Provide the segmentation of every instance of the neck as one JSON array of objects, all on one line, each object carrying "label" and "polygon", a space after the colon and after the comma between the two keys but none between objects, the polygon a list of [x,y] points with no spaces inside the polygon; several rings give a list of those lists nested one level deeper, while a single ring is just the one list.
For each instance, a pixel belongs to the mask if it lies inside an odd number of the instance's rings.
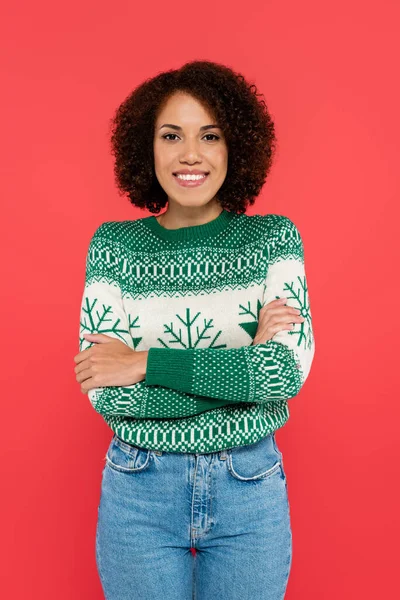
[{"label": "neck", "polygon": [[166,211],[156,218],[159,224],[163,226],[164,228],[173,230],[183,227],[188,227],[205,224],[213,220],[219,216],[223,210],[218,202],[214,202],[201,207],[183,207],[179,205],[171,205],[170,202]]}]

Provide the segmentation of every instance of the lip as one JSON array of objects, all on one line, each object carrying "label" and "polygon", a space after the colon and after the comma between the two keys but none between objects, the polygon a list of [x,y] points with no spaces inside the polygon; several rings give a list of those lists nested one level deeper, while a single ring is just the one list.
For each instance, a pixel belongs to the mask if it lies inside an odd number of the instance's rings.
[{"label": "lip", "polygon": [[208,175],[206,174],[210,173],[203,170],[195,169],[189,169],[185,168],[187,169],[182,169],[172,173],[174,174],[172,175],[181,174],[195,174],[197,175],[204,174]]},{"label": "lip", "polygon": [[197,180],[187,180],[179,179],[174,173],[173,176],[174,179],[180,187],[198,187],[202,185],[207,181],[209,173],[200,172],[196,173],[195,171],[187,172],[189,173],[179,171],[178,173],[189,174],[187,173],[198,174],[204,174],[205,176],[204,178]]}]

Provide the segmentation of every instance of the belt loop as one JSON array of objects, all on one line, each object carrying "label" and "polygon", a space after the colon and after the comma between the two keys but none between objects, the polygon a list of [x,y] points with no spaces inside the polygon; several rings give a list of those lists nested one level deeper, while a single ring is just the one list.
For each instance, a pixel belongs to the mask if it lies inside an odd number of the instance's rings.
[{"label": "belt loop", "polygon": [[219,452],[220,456],[220,460],[226,460],[227,456],[227,450],[222,450]]},{"label": "belt loop", "polygon": [[158,450],[153,450],[154,454],[158,456],[160,456],[164,453],[162,451]]}]

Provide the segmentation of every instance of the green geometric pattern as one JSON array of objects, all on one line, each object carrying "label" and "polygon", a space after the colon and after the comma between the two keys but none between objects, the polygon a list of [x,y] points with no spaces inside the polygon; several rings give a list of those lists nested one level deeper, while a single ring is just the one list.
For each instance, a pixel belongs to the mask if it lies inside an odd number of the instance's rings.
[{"label": "green geometric pattern", "polygon": [[249,320],[245,322],[239,324],[239,326],[243,328],[243,330],[247,332],[251,339],[254,339],[258,327],[259,313],[262,306],[260,300],[257,300],[255,312],[251,310],[251,301],[249,300],[246,307],[242,305],[239,305],[240,310],[239,315],[244,316],[242,315],[248,316]]},{"label": "green geometric pattern", "polygon": [[289,409],[286,401],[260,405],[239,405],[216,408],[192,417],[177,419],[170,418],[160,419],[129,419],[125,417],[113,415],[103,415],[104,420],[115,433],[124,440],[129,443],[154,450],[163,450],[171,452],[214,452],[220,450],[254,443],[284,425],[289,418]]},{"label": "green geometric pattern", "polygon": [[[139,316],[134,318],[127,314],[127,327],[121,326],[121,319],[114,316],[113,305],[105,305],[99,306],[99,301],[96,297],[91,302],[88,297],[85,297],[81,310],[81,314],[80,333],[85,334],[93,334],[102,333],[116,338],[126,343],[126,336],[132,335],[131,330],[140,326],[137,323]],[[141,341],[142,337],[132,337],[133,345],[135,349]],[[80,348],[85,340],[82,336],[80,339]]]},{"label": "green geometric pattern", "polygon": [[213,324],[213,319],[203,318],[203,324],[201,321],[199,312],[192,316],[190,308],[186,308],[184,318],[177,314],[175,316],[178,321],[178,331],[174,326],[173,322],[164,325],[164,333],[169,336],[167,340],[160,338],[157,339],[164,348],[172,347],[180,347],[184,349],[196,348],[201,341],[208,340],[207,347],[212,348],[225,348],[227,344],[217,344],[217,340],[223,331],[218,330],[216,334],[210,335],[210,330],[215,328]]},{"label": "green geometric pattern", "polygon": [[[303,274],[303,277],[297,276],[297,281],[292,281],[289,283],[285,283],[283,288],[285,297],[294,301],[289,305],[294,306],[300,310],[300,316],[304,317],[305,321],[300,324],[299,328],[295,331],[289,331],[289,335],[298,337],[297,345],[300,346],[302,343],[306,349],[311,349],[314,343],[312,327],[311,326],[311,316],[306,278]],[[298,284],[300,284],[298,288],[294,287]]]},{"label": "green geometric pattern", "polygon": [[[297,358],[293,350],[271,340],[266,343],[221,350],[206,348],[186,351],[153,347],[149,350],[145,383],[149,385],[159,385],[183,392],[231,402],[266,402],[284,399],[288,400],[298,394],[302,385],[301,371],[297,367]],[[202,404],[199,399],[198,404]]]},{"label": "green geometric pattern", "polygon": [[[278,215],[238,215],[224,211],[213,223],[213,227],[187,228],[184,237],[171,240],[159,236],[152,217],[132,221],[106,222],[99,226],[91,239],[87,255],[85,287],[81,305],[79,350],[91,346],[82,333],[103,333],[121,340],[134,350],[149,350],[146,379],[130,386],[111,386],[90,390],[88,396],[93,406],[114,432],[126,441],[144,447],[175,452],[208,452],[255,442],[283,425],[289,417],[288,400],[298,394],[309,374],[315,349],[301,235],[289,217]],[[263,344],[250,345],[257,331],[259,311],[271,298],[288,297],[287,305],[299,307],[306,320],[290,330],[280,331]]]}]

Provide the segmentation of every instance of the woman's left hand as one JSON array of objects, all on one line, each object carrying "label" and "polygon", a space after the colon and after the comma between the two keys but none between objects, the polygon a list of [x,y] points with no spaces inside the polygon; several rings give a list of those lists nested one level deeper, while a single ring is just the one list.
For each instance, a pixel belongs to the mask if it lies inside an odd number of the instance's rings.
[{"label": "woman's left hand", "polygon": [[135,351],[122,341],[104,334],[84,334],[85,339],[89,342],[94,342],[94,345],[78,353],[73,359],[77,365],[74,369],[77,381],[81,384],[81,391],[85,394],[92,388],[111,386],[128,386],[143,380],[146,374],[147,351]]}]

